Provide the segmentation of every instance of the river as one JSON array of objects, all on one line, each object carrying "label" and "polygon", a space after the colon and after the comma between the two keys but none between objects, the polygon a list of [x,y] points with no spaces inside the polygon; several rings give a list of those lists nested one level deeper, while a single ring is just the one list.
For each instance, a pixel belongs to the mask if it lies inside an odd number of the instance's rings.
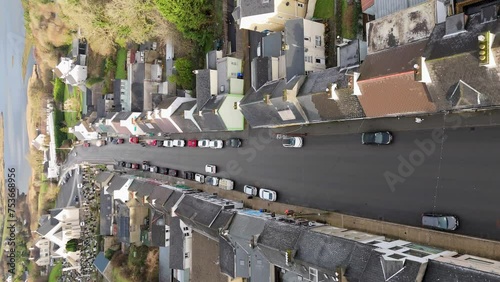
[{"label": "river", "polygon": [[31,142],[28,137],[26,119],[27,95],[27,88],[28,80],[31,74],[35,62],[32,51],[28,62],[26,75],[23,79],[22,70],[22,58],[25,40],[25,32],[23,16],[23,8],[20,0],[2,1],[3,4],[0,10],[0,112],[3,112],[4,118],[4,160],[6,170],[11,167],[15,167],[17,171],[16,182],[20,192],[27,193],[31,174],[31,168],[27,159]]}]

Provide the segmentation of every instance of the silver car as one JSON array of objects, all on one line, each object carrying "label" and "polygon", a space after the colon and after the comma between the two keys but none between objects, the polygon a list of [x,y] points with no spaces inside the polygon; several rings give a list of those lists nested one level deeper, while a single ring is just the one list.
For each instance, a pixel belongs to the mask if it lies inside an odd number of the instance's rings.
[{"label": "silver car", "polygon": [[261,188],[259,192],[259,197],[265,200],[272,201],[276,201],[277,197],[277,193],[275,191],[267,189]]},{"label": "silver car", "polygon": [[303,146],[303,141],[302,137],[285,137],[284,139],[283,137],[282,143],[283,147],[288,148],[299,148]]},{"label": "silver car", "polygon": [[244,187],[243,192],[248,195],[255,196],[257,195],[258,191],[259,190],[255,187],[250,185],[244,185]]},{"label": "silver car", "polygon": [[210,143],[210,148],[215,149],[219,149],[223,148],[223,146],[224,144],[222,140],[211,140]]},{"label": "silver car", "polygon": [[430,213],[426,213],[422,215],[422,225],[426,227],[443,230],[455,230],[457,229],[459,225],[459,221],[457,217],[453,215],[447,215]]}]

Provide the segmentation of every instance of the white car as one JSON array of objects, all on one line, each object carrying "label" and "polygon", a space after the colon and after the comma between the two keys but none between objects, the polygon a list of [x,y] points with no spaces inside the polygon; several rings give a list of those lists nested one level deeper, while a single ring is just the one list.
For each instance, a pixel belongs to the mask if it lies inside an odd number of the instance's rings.
[{"label": "white car", "polygon": [[220,179],[218,184],[219,186],[219,188],[226,190],[233,190],[234,188],[234,181],[227,179],[224,178]]},{"label": "white car", "polygon": [[277,193],[275,191],[267,189],[261,188],[259,192],[259,197],[265,200],[272,201],[276,201],[277,197]]},{"label": "white car", "polygon": [[83,184],[82,183],[78,183],[77,186],[77,188],[81,189],[83,186]]},{"label": "white car", "polygon": [[249,185],[244,185],[244,187],[243,192],[248,195],[255,196],[257,196],[258,190],[256,187]]},{"label": "white car", "polygon": [[210,147],[210,140],[206,139],[201,139],[203,140],[199,140],[198,143],[198,147],[202,148],[206,148]]},{"label": "white car", "polygon": [[216,140],[211,140],[210,143],[210,148],[215,149],[219,149],[223,148],[223,144],[224,144],[222,140],[218,140],[218,139]]},{"label": "white car", "polygon": [[176,147],[184,147],[185,145],[185,140],[180,139],[177,139],[173,140],[173,145]]},{"label": "white car", "polygon": [[156,166],[150,166],[150,172],[157,173],[158,171],[158,167]]},{"label": "white car", "polygon": [[173,140],[169,140],[171,139],[167,140],[164,140],[163,145],[165,147],[170,147],[168,148],[174,147]]},{"label": "white car", "polygon": [[303,141],[302,137],[287,137],[283,138],[283,147],[290,148],[299,148],[303,146]]},{"label": "white car", "polygon": [[209,164],[208,163],[205,167],[205,172],[208,173],[215,174],[217,169],[215,165]]},{"label": "white car", "polygon": [[200,183],[204,183],[205,181],[205,176],[201,174],[195,174],[195,181],[199,182]]}]

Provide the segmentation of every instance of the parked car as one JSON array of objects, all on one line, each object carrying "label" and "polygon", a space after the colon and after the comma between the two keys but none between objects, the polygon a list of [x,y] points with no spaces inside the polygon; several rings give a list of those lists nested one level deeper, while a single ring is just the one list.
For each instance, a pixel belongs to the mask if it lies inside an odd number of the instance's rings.
[{"label": "parked car", "polygon": [[159,169],[159,173],[162,174],[167,175],[168,173],[168,168],[160,167]]},{"label": "parked car", "polygon": [[459,221],[457,217],[453,215],[449,215],[429,213],[424,213],[422,216],[422,225],[426,227],[443,230],[455,230],[457,229],[459,225]]},{"label": "parked car", "polygon": [[96,146],[99,147],[106,145],[107,145],[107,144],[106,140],[97,140],[96,142]]},{"label": "parked car", "polygon": [[150,167],[150,165],[148,161],[143,161],[142,168],[143,171],[148,171]]},{"label": "parked car", "polygon": [[135,144],[139,144],[139,138],[135,136],[129,138],[129,142]]},{"label": "parked car", "polygon": [[213,186],[218,186],[219,182],[219,178],[214,176],[206,176],[205,179],[205,183],[209,184]]},{"label": "parked car", "polygon": [[86,147],[90,147],[90,143],[88,141],[84,141],[83,146]]},{"label": "parked car", "polygon": [[217,169],[215,165],[209,164],[208,163],[205,167],[205,172],[208,173],[215,174]]},{"label": "parked car", "polygon": [[173,140],[173,146],[178,147],[184,147],[185,145],[185,140],[180,139],[177,139]]},{"label": "parked car", "polygon": [[190,139],[192,140],[188,140],[188,147],[197,147],[197,145],[198,141],[194,139]]},{"label": "parked car", "polygon": [[226,146],[228,147],[237,148],[241,147],[242,143],[241,139],[237,138],[231,138],[227,140],[226,141]]},{"label": "parked car", "polygon": [[76,196],[75,195],[74,200],[77,204],[79,202],[79,198],[80,197]]},{"label": "parked car", "polygon": [[205,176],[201,174],[197,174],[199,173],[195,174],[195,181],[199,182],[200,183],[204,183],[205,181]]},{"label": "parked car", "polygon": [[234,188],[234,181],[227,179],[223,178],[219,180],[219,188],[226,190],[233,190]]},{"label": "parked car", "polygon": [[132,163],[126,163],[125,167],[128,168],[132,168]]},{"label": "parked car", "polygon": [[158,173],[158,167],[156,166],[150,166],[149,170],[151,171],[149,172]]},{"label": "parked car", "polygon": [[268,189],[261,188],[259,191],[259,197],[265,200],[272,201],[276,201],[277,197],[277,193],[275,191]]},{"label": "parked car", "polygon": [[206,139],[201,139],[203,140],[199,140],[198,143],[198,147],[202,148],[206,148],[210,147],[210,140]]},{"label": "parked car", "polygon": [[223,144],[224,145],[222,140],[217,139],[215,140],[211,140],[210,143],[210,148],[215,149],[219,149],[223,148]]},{"label": "parked car", "polygon": [[282,141],[283,147],[290,148],[299,148],[303,146],[303,141],[302,137],[284,137]]},{"label": "parked car", "polygon": [[115,139],[113,137],[109,136],[106,138],[106,140],[108,143],[112,143]]},{"label": "parked car", "polygon": [[157,141],[157,145],[155,146],[159,147],[163,147],[163,145],[164,141],[162,140],[155,140]]},{"label": "parked car", "polygon": [[195,174],[194,172],[186,171],[184,173],[184,178],[190,180],[194,180],[195,178]]},{"label": "parked car", "polygon": [[136,163],[131,163],[131,168],[134,169],[139,169],[140,165]]},{"label": "parked car", "polygon": [[153,146],[157,146],[158,141],[156,140],[148,140],[146,141],[148,145]]},{"label": "parked car", "polygon": [[387,145],[391,143],[393,138],[392,134],[390,132],[386,131],[382,131],[380,132],[372,132],[362,133],[362,144],[367,145],[373,144],[376,145]]},{"label": "parked car", "polygon": [[177,177],[178,173],[178,171],[173,169],[169,169],[168,175],[169,174],[171,176]]},{"label": "parked car", "polygon": [[256,187],[249,185],[244,185],[244,187],[243,192],[248,195],[255,196],[257,196],[258,192],[258,189]]},{"label": "parked car", "polygon": [[164,140],[163,145],[164,147],[168,147],[169,148],[174,147],[173,140],[167,139],[169,140]]},{"label": "parked car", "polygon": [[126,167],[126,162],[122,161],[120,163],[119,161],[119,166],[124,167]]}]

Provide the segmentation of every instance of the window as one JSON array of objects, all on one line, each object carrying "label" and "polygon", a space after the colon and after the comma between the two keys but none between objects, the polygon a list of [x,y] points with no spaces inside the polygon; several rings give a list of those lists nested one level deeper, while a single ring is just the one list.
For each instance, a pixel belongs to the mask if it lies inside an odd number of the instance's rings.
[{"label": "window", "polygon": [[309,280],[316,282],[318,282],[318,270],[314,268],[310,267],[309,268]]},{"label": "window", "polygon": [[320,47],[322,43],[321,36],[315,36],[315,45],[316,47]]},{"label": "window", "polygon": [[310,37],[305,37],[304,40],[306,41],[310,41]]},{"label": "window", "polygon": [[313,60],[312,56],[305,56],[305,62],[312,63],[313,61]]},{"label": "window", "polygon": [[235,61],[231,62],[232,65],[237,65],[237,62],[233,62]]},{"label": "window", "polygon": [[302,8],[305,6],[303,5],[305,4],[301,3],[296,4],[298,5],[298,7]]},{"label": "window", "polygon": [[185,253],[184,259],[185,257],[186,259],[189,258],[189,253]]},{"label": "window", "polygon": [[320,64],[318,63],[321,63],[321,60],[317,58],[316,57],[316,61],[315,59],[316,63]]}]

